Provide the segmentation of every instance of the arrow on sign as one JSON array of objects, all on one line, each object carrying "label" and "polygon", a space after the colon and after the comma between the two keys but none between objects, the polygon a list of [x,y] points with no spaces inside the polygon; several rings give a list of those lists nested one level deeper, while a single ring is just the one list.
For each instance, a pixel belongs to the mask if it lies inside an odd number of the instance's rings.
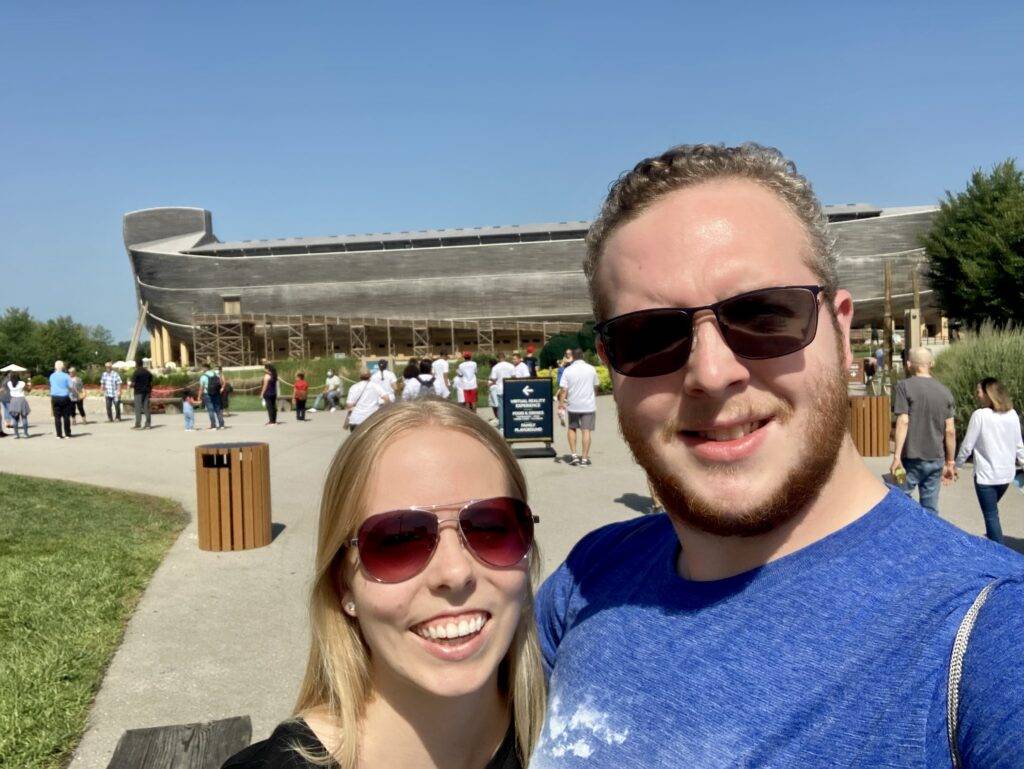
[{"label": "arrow on sign", "polygon": [[524,387],[523,392],[527,397],[531,396],[534,391],[529,385],[528,385]]}]

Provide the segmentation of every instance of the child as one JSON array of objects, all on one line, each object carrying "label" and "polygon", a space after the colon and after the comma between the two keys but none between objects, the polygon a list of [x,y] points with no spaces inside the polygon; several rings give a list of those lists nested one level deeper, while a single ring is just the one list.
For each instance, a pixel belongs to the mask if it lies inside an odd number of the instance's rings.
[{"label": "child", "polygon": [[304,372],[301,371],[296,373],[296,380],[293,387],[293,403],[298,421],[305,421],[306,407],[308,388],[308,382],[306,381]]},{"label": "child", "polygon": [[186,389],[184,395],[182,403],[182,407],[185,425],[185,431],[193,431],[195,428],[195,407],[199,401],[194,391],[190,389]]}]

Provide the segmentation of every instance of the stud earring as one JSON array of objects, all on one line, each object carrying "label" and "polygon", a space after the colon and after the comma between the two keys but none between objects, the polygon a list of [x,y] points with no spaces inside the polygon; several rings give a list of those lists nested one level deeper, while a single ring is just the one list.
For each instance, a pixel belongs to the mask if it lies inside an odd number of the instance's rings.
[{"label": "stud earring", "polygon": [[345,611],[350,615],[354,616],[356,612],[356,608],[354,602],[347,602],[344,606]]}]

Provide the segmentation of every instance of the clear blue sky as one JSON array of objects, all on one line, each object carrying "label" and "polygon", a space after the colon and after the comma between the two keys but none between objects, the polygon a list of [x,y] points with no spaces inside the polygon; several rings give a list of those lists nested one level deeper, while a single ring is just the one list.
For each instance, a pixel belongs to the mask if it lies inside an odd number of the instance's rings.
[{"label": "clear blue sky", "polygon": [[796,160],[826,203],[926,204],[963,187],[972,169],[1024,154],[1024,11],[1020,2],[702,3],[589,2],[355,3],[207,2],[6,4],[0,26],[0,230],[0,306],[27,306],[39,319],[65,313],[126,339],[135,320],[134,291],[121,237],[121,216],[126,211],[162,205],[202,206],[212,211],[215,233],[223,240],[585,219],[593,216],[610,181],[641,158],[680,142],[753,140],[776,145]]}]

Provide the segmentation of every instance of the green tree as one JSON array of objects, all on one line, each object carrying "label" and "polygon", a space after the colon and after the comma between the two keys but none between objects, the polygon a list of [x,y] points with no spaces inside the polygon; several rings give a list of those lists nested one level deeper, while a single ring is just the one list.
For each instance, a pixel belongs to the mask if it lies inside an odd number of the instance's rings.
[{"label": "green tree", "polygon": [[921,239],[929,261],[929,280],[946,312],[973,328],[987,322],[997,327],[1024,323],[1024,175],[1010,158],[994,167],[990,174],[975,170],[965,191],[955,195],[948,192],[929,232]]},{"label": "green tree", "polygon": [[574,334],[561,334],[553,335],[541,350],[539,357],[539,364],[541,368],[552,368],[563,357],[566,350],[579,348],[587,352],[596,352],[596,338],[593,321],[588,321],[582,325],[581,330]]},{"label": "green tree", "polygon": [[84,326],[76,322],[69,316],[58,316],[57,318],[46,321],[40,329],[40,340],[46,366],[51,366],[54,360],[63,360],[67,366],[73,365],[79,367],[92,362],[92,351],[87,331]]},{"label": "green tree", "polygon": [[27,309],[9,307],[0,318],[0,366],[15,363],[36,372],[41,371],[43,367],[43,358],[40,344],[39,323],[32,317]]}]

